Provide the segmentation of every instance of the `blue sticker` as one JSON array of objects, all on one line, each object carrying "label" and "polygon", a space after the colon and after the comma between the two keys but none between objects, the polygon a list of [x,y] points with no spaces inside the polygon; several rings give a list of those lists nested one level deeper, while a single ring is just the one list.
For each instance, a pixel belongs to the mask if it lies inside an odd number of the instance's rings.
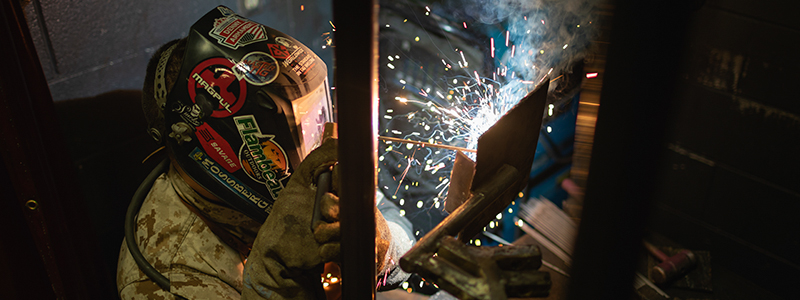
[{"label": "blue sticker", "polygon": [[264,210],[268,216],[272,209],[274,201],[267,199],[240,182],[238,179],[233,176],[211,159],[199,148],[195,148],[189,155],[196,162],[211,174],[215,179],[237,195],[252,202],[252,204]]},{"label": "blue sticker", "polygon": [[279,71],[279,66],[277,60],[272,56],[264,52],[257,51],[255,52],[251,52],[244,56],[240,62],[235,65],[234,69],[239,78],[244,77],[246,81],[253,85],[262,86],[270,83],[277,78]]}]

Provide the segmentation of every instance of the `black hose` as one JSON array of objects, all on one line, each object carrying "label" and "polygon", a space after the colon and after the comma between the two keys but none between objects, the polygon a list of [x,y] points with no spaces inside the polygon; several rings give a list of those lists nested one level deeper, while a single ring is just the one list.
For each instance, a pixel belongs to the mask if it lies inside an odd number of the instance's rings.
[{"label": "black hose", "polygon": [[147,195],[156,179],[162,174],[166,172],[169,166],[169,160],[165,159],[152,170],[137,189],[128,208],[125,219],[125,237],[127,246],[134,260],[142,272],[166,291],[170,291],[170,284],[169,279],[157,271],[142,255],[136,242],[135,229],[136,216]]}]

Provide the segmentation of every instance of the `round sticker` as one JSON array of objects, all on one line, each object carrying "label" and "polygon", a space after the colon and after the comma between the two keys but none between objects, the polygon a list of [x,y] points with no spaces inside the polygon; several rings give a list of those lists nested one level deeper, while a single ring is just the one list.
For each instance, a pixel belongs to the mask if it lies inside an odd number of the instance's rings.
[{"label": "round sticker", "polygon": [[242,58],[242,59],[236,66],[235,71],[248,82],[254,85],[261,86],[268,84],[275,80],[277,78],[279,71],[278,61],[272,56],[264,52],[250,52]]},{"label": "round sticker", "polygon": [[199,63],[192,71],[189,75],[188,82],[188,90],[190,98],[196,103],[196,98],[199,93],[203,93],[210,99],[218,104],[213,110],[211,117],[218,118],[222,118],[230,116],[236,113],[243,105],[245,101],[247,88],[246,83],[241,77],[237,77],[233,70],[233,64],[230,60],[223,58],[212,58]]}]

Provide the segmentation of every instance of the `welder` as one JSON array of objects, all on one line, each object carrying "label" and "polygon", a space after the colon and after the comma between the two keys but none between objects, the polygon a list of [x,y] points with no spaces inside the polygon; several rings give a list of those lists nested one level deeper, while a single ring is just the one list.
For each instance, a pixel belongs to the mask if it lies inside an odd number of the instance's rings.
[{"label": "welder", "polygon": [[[187,37],[167,43],[155,52],[148,65],[143,91],[143,105],[151,137],[166,148],[168,156],[144,181],[134,196],[126,218],[126,237],[121,247],[118,265],[117,286],[121,299],[318,299],[326,297],[320,283],[323,264],[336,261],[340,256],[339,244],[337,142],[335,138],[323,138],[325,123],[333,121],[326,66],[315,53],[292,37],[238,15],[221,5],[206,14],[191,27]],[[376,266],[383,285],[391,286],[409,278],[394,262],[412,246],[411,224],[399,215],[397,207],[376,191]]]}]

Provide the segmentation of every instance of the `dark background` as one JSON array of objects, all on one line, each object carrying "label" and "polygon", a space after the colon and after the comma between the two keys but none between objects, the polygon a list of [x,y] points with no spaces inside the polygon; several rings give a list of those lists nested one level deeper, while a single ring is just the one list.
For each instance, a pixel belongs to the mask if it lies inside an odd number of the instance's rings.
[{"label": "dark background", "polygon": [[[800,162],[800,96],[797,89],[800,65],[800,25],[797,21],[800,3],[793,1],[708,0],[676,3],[691,11],[684,41],[675,55],[679,62],[664,134],[655,143],[660,145],[654,178],[656,183],[652,203],[647,228],[686,248],[712,252],[715,276],[726,279],[709,297],[720,299],[792,299],[800,276]],[[252,19],[292,35],[318,53],[332,70],[332,49],[321,49],[326,39],[319,33],[330,32],[330,4],[323,1],[258,1],[253,12],[246,12],[244,1],[203,2],[157,1],[115,2],[97,1],[22,1],[26,18],[55,106],[65,145],[55,145],[70,155],[91,228],[80,233],[94,237],[100,257],[94,263],[102,266],[98,274],[113,284],[116,255],[122,237],[121,218],[134,190],[151,166],[140,163],[155,147],[145,134],[136,91],[141,87],[147,60],[159,45],[185,35],[192,22],[220,3]],[[25,295],[26,282],[47,280],[37,275],[16,276],[21,272],[8,243],[4,239],[1,275],[11,295]],[[9,200],[14,190],[3,189],[3,211],[12,216],[16,208]],[[26,230],[18,217],[3,218],[8,230]],[[32,239],[16,239],[18,251],[36,251]],[[620,141],[632,147],[649,136],[628,136]],[[24,266],[40,269],[41,261],[32,261]],[[641,93],[641,101],[649,101],[651,94]],[[651,74],[644,72],[628,76],[646,77]],[[622,165],[618,168],[636,169],[636,165]],[[99,289],[113,293],[113,286]],[[4,161],[6,169],[14,162]]]}]

